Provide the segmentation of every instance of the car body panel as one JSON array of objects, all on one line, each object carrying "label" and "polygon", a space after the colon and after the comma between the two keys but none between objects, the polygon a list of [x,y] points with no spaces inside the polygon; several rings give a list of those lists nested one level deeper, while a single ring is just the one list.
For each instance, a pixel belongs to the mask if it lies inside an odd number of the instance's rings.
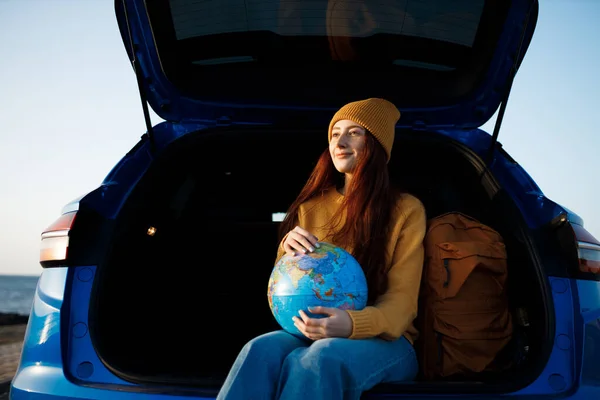
[{"label": "car body panel", "polygon": [[[186,57],[180,49],[185,41],[171,38],[176,28],[176,18],[163,23],[165,14],[183,11],[167,8],[152,13],[158,3],[141,0],[126,1],[126,8],[121,0],[115,0],[117,20],[125,48],[131,60],[135,59],[139,65],[144,95],[152,108],[161,118],[174,122],[194,121],[202,123],[220,121],[227,123],[261,124],[297,120],[311,123],[316,126],[325,124],[342,101],[351,99],[352,95],[336,97],[339,91],[317,85],[310,88],[315,94],[289,88],[293,95],[288,101],[281,98],[287,91],[278,92],[279,96],[265,97],[260,102],[246,94],[252,91],[239,82],[231,83],[233,76],[216,79],[223,82],[206,81],[196,89],[189,89],[193,82],[202,78],[202,72],[191,76],[178,85],[174,83],[194,61],[178,61]],[[422,81],[423,86],[409,93],[407,82],[404,90],[389,90],[390,84],[407,73],[404,69],[391,73],[389,80],[375,81],[376,74],[371,74],[372,67],[369,63],[359,64],[354,74],[371,80],[367,85],[373,96],[385,97],[394,102],[403,111],[398,127],[425,127],[430,129],[453,128],[473,128],[481,126],[494,114],[510,85],[513,68],[519,65],[532,38],[537,18],[538,3],[534,0],[513,0],[501,27],[497,29],[499,37],[489,62],[482,63],[477,80],[469,82],[453,95],[451,86],[441,97],[445,100],[432,103],[415,98],[426,93],[431,97],[444,90],[442,85],[427,76]],[[414,11],[414,18],[428,18],[428,25],[442,19],[436,14],[447,7],[444,19],[453,18],[450,4],[431,0],[419,6],[421,11]],[[263,75],[260,84],[263,89],[270,89],[292,84],[290,80],[275,73]],[[279,70],[311,57],[303,53],[303,57],[268,61]],[[455,5],[464,15],[461,21],[478,18],[476,6],[472,10],[464,9],[469,2],[460,2]],[[244,33],[231,27],[237,41],[223,43],[223,52],[245,38]],[[235,73],[241,76],[252,72],[256,63],[248,63],[248,68],[238,67]],[[192,16],[187,16],[180,30],[193,26]],[[208,85],[219,85],[223,88],[208,94]],[[177,58],[177,69],[167,69],[171,59]],[[453,27],[449,25],[439,28],[465,30],[465,26]],[[189,48],[202,54],[202,44]],[[226,91],[230,98],[220,98],[218,94]],[[284,35],[275,35],[272,40],[289,38]],[[219,43],[207,47],[206,52],[212,51]],[[408,18],[406,10],[396,18]],[[135,43],[136,53],[132,53],[131,40]],[[437,71],[435,77],[444,77],[444,72]],[[199,6],[189,3],[190,12]],[[178,7],[184,7],[186,2],[177,2]],[[161,46],[167,36],[171,41]],[[409,3],[397,7],[414,7]],[[469,67],[461,64],[455,70]],[[272,1],[268,7],[278,7]],[[402,37],[414,37],[412,32]],[[449,42],[435,41],[435,45]],[[248,17],[247,24],[251,25],[252,19]],[[265,12],[257,9],[258,16]],[[424,26],[416,30],[426,31]],[[329,65],[322,61],[323,68]],[[253,32],[249,27],[248,35]],[[322,2],[324,8],[328,2]],[[277,25],[277,18],[272,24]]]}]

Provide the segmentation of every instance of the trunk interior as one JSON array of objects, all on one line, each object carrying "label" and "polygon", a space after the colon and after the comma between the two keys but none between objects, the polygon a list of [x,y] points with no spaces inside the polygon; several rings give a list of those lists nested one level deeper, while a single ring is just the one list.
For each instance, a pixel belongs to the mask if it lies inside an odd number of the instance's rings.
[{"label": "trunk interior", "polygon": [[[322,131],[222,129],[218,131],[190,134],[173,143],[157,160],[133,191],[120,214],[110,253],[98,270],[90,313],[90,332],[98,354],[109,369],[126,380],[141,383],[214,390],[219,388],[236,356],[245,342],[258,335],[279,328],[267,304],[267,282],[272,269],[278,242],[276,213],[284,213],[300,190],[328,141]],[[546,284],[531,253],[521,217],[511,200],[485,171],[481,160],[464,147],[436,134],[398,132],[389,167],[393,182],[423,200],[429,218],[447,211],[462,211],[497,229],[505,237],[509,262],[509,298],[512,309],[523,308],[528,312],[529,326],[523,329],[531,342],[515,341],[506,353],[529,348],[523,362],[507,372],[451,381],[427,382],[422,380],[400,385],[381,385],[372,390],[387,392],[449,392],[510,392],[526,385],[539,375],[551,350],[552,307],[544,302],[542,286]],[[154,235],[147,234],[150,227],[156,228]]]}]

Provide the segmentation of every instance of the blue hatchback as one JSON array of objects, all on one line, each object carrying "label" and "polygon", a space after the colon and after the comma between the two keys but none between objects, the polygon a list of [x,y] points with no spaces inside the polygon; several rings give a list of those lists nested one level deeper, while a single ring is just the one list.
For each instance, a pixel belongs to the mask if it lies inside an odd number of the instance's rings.
[{"label": "blue hatchback", "polygon": [[[11,399],[87,399],[214,398],[240,348],[250,337],[279,328],[267,304],[266,288],[277,247],[277,226],[327,142],[324,132],[334,111],[346,102],[369,97],[386,97],[402,110],[390,166],[391,179],[421,199],[430,217],[449,211],[462,211],[497,229],[505,237],[509,259],[509,300],[524,335],[518,347],[523,359],[511,370],[474,379],[380,385],[364,397],[409,398],[461,396],[535,398],[549,396],[583,399],[600,398],[600,243],[585,230],[581,217],[549,199],[496,140],[513,79],[533,36],[538,13],[537,0],[382,0],[376,1],[224,0],[116,0],[115,9],[120,31],[139,86],[147,127],[138,144],[124,155],[98,188],[65,206],[61,216],[42,235],[40,259],[43,268],[27,329],[20,365],[11,386]],[[496,126],[491,134],[478,129],[499,110]],[[165,121],[152,127],[149,106]]]}]

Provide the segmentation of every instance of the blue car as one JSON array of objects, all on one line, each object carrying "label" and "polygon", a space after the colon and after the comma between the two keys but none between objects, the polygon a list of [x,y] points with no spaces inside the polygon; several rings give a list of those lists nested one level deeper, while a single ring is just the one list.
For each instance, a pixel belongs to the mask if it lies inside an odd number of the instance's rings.
[{"label": "blue car", "polygon": [[[460,379],[380,385],[365,393],[364,398],[537,398],[600,399],[600,243],[587,231],[580,216],[547,198],[523,168],[503,149],[497,138],[513,81],[534,34],[538,13],[537,0],[402,0],[358,1],[116,0],[115,11],[126,54],[131,61],[146,121],[146,131],[110,172],[99,187],[65,206],[57,221],[42,233],[40,259],[42,270],[26,332],[20,364],[11,385],[10,399],[161,399],[214,398],[243,344],[256,335],[279,328],[267,303],[267,284],[278,244],[277,227],[328,141],[324,133],[334,111],[347,102],[370,97],[388,98],[402,111],[389,168],[393,181],[422,200],[430,218],[448,211],[461,211],[497,229],[505,238],[509,259],[508,299],[522,333],[514,347],[518,361],[507,371]],[[494,132],[479,129],[498,111]],[[149,116],[150,107],[165,121],[152,126]]]}]

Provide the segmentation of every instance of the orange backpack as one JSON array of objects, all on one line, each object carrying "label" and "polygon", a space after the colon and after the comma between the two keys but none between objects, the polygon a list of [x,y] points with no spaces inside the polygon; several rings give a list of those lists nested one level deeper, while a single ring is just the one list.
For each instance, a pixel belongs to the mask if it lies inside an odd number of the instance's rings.
[{"label": "orange backpack", "polygon": [[423,377],[429,380],[458,376],[463,377],[495,369],[494,360],[501,350],[510,342],[513,332],[513,325],[506,294],[507,256],[503,239],[497,231],[462,213],[452,212],[430,219],[424,241],[425,251],[425,261],[420,296],[418,326],[420,335],[416,345]]}]

